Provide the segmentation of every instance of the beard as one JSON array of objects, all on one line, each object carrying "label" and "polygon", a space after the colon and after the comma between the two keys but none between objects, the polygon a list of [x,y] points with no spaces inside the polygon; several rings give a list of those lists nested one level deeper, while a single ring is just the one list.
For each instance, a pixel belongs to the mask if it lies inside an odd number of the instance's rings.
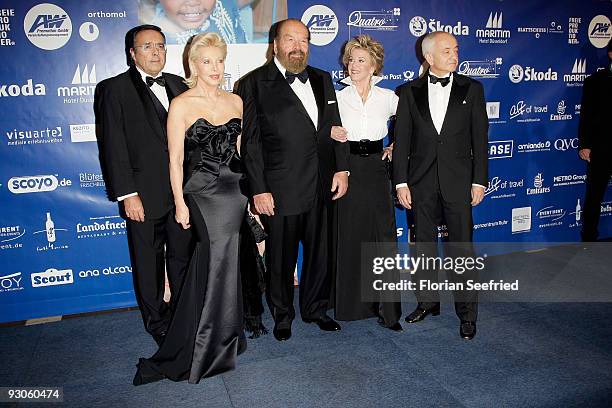
[{"label": "beard", "polygon": [[286,54],[284,53],[278,53],[277,57],[283,66],[290,72],[295,73],[299,73],[303,71],[306,67],[308,63],[308,59],[309,53],[304,53],[300,51],[292,51]]}]

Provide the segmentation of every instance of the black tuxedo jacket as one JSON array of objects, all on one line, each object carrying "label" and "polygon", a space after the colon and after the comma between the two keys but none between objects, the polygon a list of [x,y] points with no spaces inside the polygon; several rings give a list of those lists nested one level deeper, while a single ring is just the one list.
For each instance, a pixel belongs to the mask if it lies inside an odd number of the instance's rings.
[{"label": "black tuxedo jacket", "polygon": [[303,105],[273,61],[253,71],[240,79],[236,92],[243,98],[244,107],[241,155],[248,178],[251,196],[266,192],[272,193],[275,204],[275,213],[281,215],[293,215],[308,211],[313,205],[317,193],[322,193],[325,200],[331,200],[331,184],[334,172],[348,170],[349,143],[339,143],[330,138],[332,125],[341,125],[334,87],[330,76],[327,72],[308,66],[307,70],[318,108],[318,123],[316,128]]},{"label": "black tuxedo jacket", "polygon": [[612,142],[610,118],[612,111],[612,73],[609,68],[597,72],[585,79],[581,107],[579,132],[580,148],[587,148],[592,149],[591,158],[597,161],[608,161],[610,153],[612,149]]},{"label": "black tuxedo jacket", "polygon": [[[146,218],[159,218],[168,212],[173,206],[169,177],[169,164],[165,118],[159,114],[153,100],[153,96],[136,68],[132,67],[128,71],[100,82],[96,88],[95,103],[97,134],[99,139],[100,153],[107,182],[107,186],[111,200],[136,191],[142,200]],[[166,83],[166,90],[169,101],[187,89],[181,78],[173,74],[163,73]]]},{"label": "black tuxedo jacket", "polygon": [[428,95],[428,75],[424,76],[399,88],[400,92],[396,118],[393,160],[393,172],[394,184],[407,183],[412,191],[423,192],[438,185],[445,200],[452,202],[471,200],[471,187],[472,183],[488,186],[488,121],[482,84],[468,77],[458,74],[454,75],[447,111],[440,134],[436,130],[430,114]]}]

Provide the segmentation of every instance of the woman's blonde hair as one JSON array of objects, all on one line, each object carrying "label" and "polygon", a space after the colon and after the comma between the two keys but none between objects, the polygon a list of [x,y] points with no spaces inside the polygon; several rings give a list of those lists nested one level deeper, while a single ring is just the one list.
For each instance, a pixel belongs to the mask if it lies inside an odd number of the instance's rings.
[{"label": "woman's blonde hair", "polygon": [[348,65],[353,49],[361,49],[367,52],[370,56],[375,66],[375,70],[374,75],[379,75],[382,71],[384,59],[384,49],[381,43],[375,40],[368,35],[364,34],[357,36],[347,42],[345,46],[342,61],[346,68]]},{"label": "woman's blonde hair", "polygon": [[202,33],[194,36],[188,44],[189,49],[188,54],[188,62],[189,72],[185,82],[189,88],[195,87],[197,82],[197,74],[195,69],[195,65],[199,56],[199,51],[201,48],[216,47],[220,49],[223,54],[223,58],[225,58],[227,54],[227,45],[220,35],[216,33],[208,32],[210,33]]}]

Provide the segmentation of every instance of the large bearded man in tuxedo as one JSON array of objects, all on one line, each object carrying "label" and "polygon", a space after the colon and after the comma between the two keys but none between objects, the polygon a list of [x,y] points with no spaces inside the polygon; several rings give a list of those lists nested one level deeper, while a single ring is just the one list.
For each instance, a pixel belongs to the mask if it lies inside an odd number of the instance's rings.
[{"label": "large bearded man in tuxedo", "polygon": [[267,279],[267,300],[275,321],[274,336],[279,341],[291,338],[291,325],[295,315],[293,304],[293,274],[297,260],[299,243],[303,244],[303,263],[299,290],[300,312],[303,321],[317,324],[322,331],[340,331],[340,326],[326,315],[331,289],[330,253],[328,235],[331,231],[327,224],[333,201],[345,195],[348,185],[348,145],[330,139],[331,126],[341,124],[333,84],[328,73],[307,65],[308,55],[309,31],[300,20],[288,19],[277,24],[274,39],[274,59],[241,79],[237,91],[244,103],[242,154],[255,210],[262,215],[262,220],[269,235],[266,245]]},{"label": "large bearded man in tuxedo", "polygon": [[[458,64],[458,44],[454,36],[444,32],[434,32],[425,36],[422,42],[422,52],[430,67],[428,72],[420,78],[401,87],[398,105],[393,158],[394,181],[400,203],[407,209],[413,209],[414,215],[416,244],[425,243],[421,247],[432,256],[436,256],[435,246],[438,236],[437,228],[445,220],[448,230],[448,235],[450,243],[462,243],[451,247],[462,247],[470,249],[473,229],[472,208],[482,202],[488,175],[488,121],[482,84],[470,78],[454,72]],[[455,292],[455,310],[460,320],[460,334],[462,338],[471,339],[475,336],[478,304],[476,292]],[[440,311],[439,294],[435,291],[416,291],[418,304],[417,309],[405,318],[407,323],[419,322],[429,315],[437,315]],[[423,276],[423,271],[416,271],[417,280],[432,278]],[[468,273],[461,275],[457,274],[452,277],[461,280],[468,279]]]},{"label": "large bearded man in tuxedo", "polygon": [[[125,50],[129,68],[126,72],[100,82],[96,89],[95,100],[96,120],[101,162],[110,196],[120,202],[120,207],[126,218],[135,293],[146,329],[159,344],[163,340],[169,324],[172,306],[182,285],[184,275],[192,250],[190,230],[184,230],[174,219],[174,206],[169,177],[169,163],[166,130],[167,109],[171,100],[187,89],[181,78],[175,75],[161,72],[166,62],[165,38],[158,26],[142,25],[129,30],[125,38]],[[172,301],[170,306],[163,301],[166,269],[172,294]]]}]

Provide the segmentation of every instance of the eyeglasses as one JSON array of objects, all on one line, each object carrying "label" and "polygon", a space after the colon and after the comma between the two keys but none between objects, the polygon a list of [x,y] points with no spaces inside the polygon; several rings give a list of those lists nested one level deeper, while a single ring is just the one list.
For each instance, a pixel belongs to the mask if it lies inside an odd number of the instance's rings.
[{"label": "eyeglasses", "polygon": [[162,43],[154,43],[156,44],[150,43],[144,43],[146,44],[134,46],[133,48],[141,48],[143,52],[151,52],[155,49],[159,51],[160,52],[166,52],[167,50],[166,44]]}]

